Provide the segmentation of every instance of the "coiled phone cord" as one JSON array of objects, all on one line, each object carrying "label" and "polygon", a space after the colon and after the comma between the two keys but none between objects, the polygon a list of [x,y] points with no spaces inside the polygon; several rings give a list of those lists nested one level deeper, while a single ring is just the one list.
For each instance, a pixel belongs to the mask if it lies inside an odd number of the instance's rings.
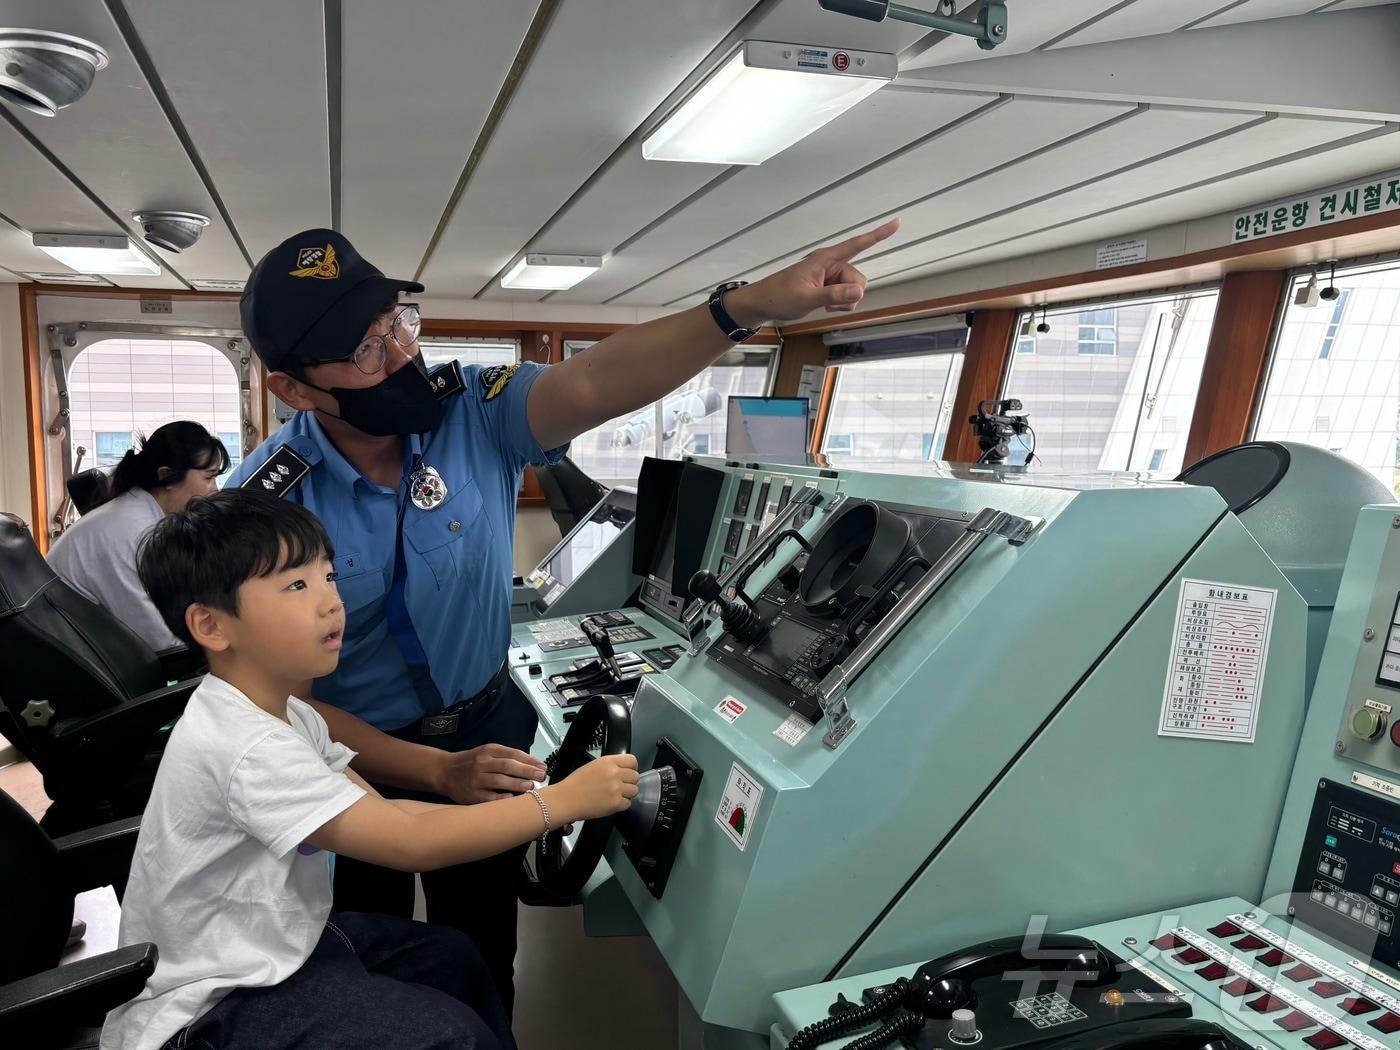
[{"label": "coiled phone cord", "polygon": [[874,1031],[848,1044],[847,1050],[881,1050],[898,1042],[901,1037],[918,1031],[925,1025],[925,1019],[922,1015],[908,1012],[901,1012],[896,1018]]},{"label": "coiled phone cord", "polygon": [[[899,978],[886,992],[866,1004],[814,1023],[796,1033],[788,1044],[788,1050],[810,1050],[822,1044],[852,1033],[876,1023],[882,1015],[901,1003],[910,984],[907,978]],[[870,1050],[882,1044],[871,1043],[864,1050]],[[886,1025],[871,1036],[879,1034],[891,1025]],[[923,1019],[917,1018],[922,1025]]]}]

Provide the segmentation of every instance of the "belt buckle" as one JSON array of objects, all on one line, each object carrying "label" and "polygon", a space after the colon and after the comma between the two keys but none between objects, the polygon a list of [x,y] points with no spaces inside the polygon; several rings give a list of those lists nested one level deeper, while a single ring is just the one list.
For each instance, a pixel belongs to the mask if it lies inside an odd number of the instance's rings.
[{"label": "belt buckle", "polygon": [[449,714],[445,713],[426,717],[422,720],[422,734],[426,736],[451,734],[457,730],[460,719],[460,712]]}]

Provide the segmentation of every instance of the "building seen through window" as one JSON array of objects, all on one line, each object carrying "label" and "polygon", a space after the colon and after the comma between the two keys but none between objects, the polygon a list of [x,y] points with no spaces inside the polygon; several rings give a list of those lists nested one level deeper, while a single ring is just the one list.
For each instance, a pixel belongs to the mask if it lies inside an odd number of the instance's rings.
[{"label": "building seen through window", "polygon": [[1019,333],[1029,318],[1030,332],[1017,338],[1002,396],[1021,400],[1036,434],[1035,456],[1040,469],[1078,473],[1105,470],[1147,472],[1173,476],[1181,470],[1218,294],[1210,290],[1163,297],[1046,312],[1049,333],[1035,333],[1039,310],[1021,315]]},{"label": "building seen through window", "polygon": [[78,447],[86,449],[81,466],[112,468],[132,446],[137,435],[148,434],[164,423],[184,418],[198,422],[225,442],[233,465],[241,462],[241,400],[237,373],[228,358],[207,343],[191,340],[113,338],[96,342],[79,353],[71,365],[68,376],[71,446],[76,460]]},{"label": "building seen through window", "polygon": [[840,365],[822,448],[831,457],[871,460],[913,459],[920,460],[941,459],[948,436],[949,418],[962,369],[963,353],[957,352],[893,358]]},{"label": "building seen through window", "polygon": [[1290,285],[1256,416],[1254,438],[1297,441],[1324,447],[1354,460],[1400,495],[1400,289],[1400,263],[1390,262],[1337,270],[1334,281],[1340,294],[1313,307],[1294,305],[1295,291],[1307,282],[1311,271],[1298,273]]}]

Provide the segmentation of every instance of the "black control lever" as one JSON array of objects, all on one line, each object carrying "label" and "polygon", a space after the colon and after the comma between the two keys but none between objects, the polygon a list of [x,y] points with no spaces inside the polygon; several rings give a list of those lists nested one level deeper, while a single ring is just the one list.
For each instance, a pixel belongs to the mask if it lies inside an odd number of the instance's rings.
[{"label": "black control lever", "polygon": [[689,580],[689,591],[704,601],[718,603],[721,609],[721,620],[723,627],[739,641],[754,645],[766,636],[768,629],[749,604],[725,597],[716,576],[709,571],[699,570]]},{"label": "black control lever", "polygon": [[615,681],[621,681],[622,675],[615,659],[615,650],[606,627],[589,618],[580,619],[580,628],[597,652],[600,664],[612,674]]}]

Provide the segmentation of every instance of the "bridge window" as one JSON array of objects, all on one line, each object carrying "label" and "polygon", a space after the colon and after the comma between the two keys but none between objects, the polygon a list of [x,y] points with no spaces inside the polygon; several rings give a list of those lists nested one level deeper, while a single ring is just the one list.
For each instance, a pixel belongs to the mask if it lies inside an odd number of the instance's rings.
[{"label": "bridge window", "polygon": [[940,460],[948,435],[949,418],[962,367],[962,352],[912,356],[840,365],[822,449],[828,456],[861,460]]},{"label": "bridge window", "polygon": [[1400,494],[1400,471],[1396,471],[1400,436],[1400,263],[1391,262],[1338,269],[1335,279],[1340,296],[1311,308],[1293,304],[1294,292],[1308,281],[1311,270],[1295,274],[1289,288],[1283,318],[1278,328],[1256,419],[1255,438],[1299,441],[1334,450],[1364,467]]},{"label": "bridge window", "polygon": [[[1019,337],[1002,396],[1021,400],[1036,435],[1035,457],[1043,469],[1074,472],[1105,470],[1145,471],[1174,476],[1181,469],[1218,296],[1215,289],[1154,298],[1047,312],[1048,333],[1034,335],[1034,353],[1024,352],[1025,337]],[[1021,316],[1017,329],[1029,317],[1033,327],[1041,318],[1039,310]],[[1012,441],[1013,462],[1018,446]]]},{"label": "bridge window", "polygon": [[234,366],[222,353],[202,341],[184,340],[111,338],[94,343],[76,355],[69,372],[71,445],[76,465],[82,447],[81,470],[94,466],[112,468],[132,445],[135,435],[147,434],[166,422],[181,419],[196,420],[226,443],[234,463],[240,461],[240,388]]}]

